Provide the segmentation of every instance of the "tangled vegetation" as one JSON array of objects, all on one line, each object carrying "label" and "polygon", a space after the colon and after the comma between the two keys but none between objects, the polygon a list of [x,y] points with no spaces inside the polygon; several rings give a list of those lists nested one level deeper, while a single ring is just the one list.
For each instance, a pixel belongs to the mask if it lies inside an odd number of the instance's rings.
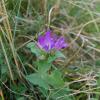
[{"label": "tangled vegetation", "polygon": [[0,0],[0,100],[100,100],[100,0]]}]

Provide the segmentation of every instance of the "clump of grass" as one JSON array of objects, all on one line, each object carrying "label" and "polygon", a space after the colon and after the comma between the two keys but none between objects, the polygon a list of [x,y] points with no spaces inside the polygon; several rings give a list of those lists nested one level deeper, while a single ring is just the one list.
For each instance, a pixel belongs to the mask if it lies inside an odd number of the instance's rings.
[{"label": "clump of grass", "polygon": [[[17,100],[21,99],[38,100],[48,100],[52,98],[52,100],[66,100],[66,98],[69,100],[95,100],[93,99],[99,100],[100,96],[100,74],[99,69],[100,63],[100,5],[100,1],[98,0],[56,0],[16,0],[18,1],[10,0],[1,0],[0,3],[0,100]],[[64,85],[62,89],[58,89],[56,90],[52,89],[48,91],[50,93],[45,93],[46,91],[37,86],[32,85],[25,77],[30,74],[35,72],[36,68],[34,62],[36,60],[36,56],[31,53],[26,47],[28,43],[36,41],[39,34],[42,34],[48,27],[53,30],[56,34],[64,35],[69,43],[69,48],[65,49],[62,51],[66,57],[64,62],[57,60],[55,62],[56,68],[61,70],[63,74],[64,81]]]}]

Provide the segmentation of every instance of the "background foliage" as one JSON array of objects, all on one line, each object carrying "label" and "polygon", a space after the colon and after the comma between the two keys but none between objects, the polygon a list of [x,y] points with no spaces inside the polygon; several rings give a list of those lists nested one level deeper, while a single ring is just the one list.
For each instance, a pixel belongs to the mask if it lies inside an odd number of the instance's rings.
[{"label": "background foliage", "polygon": [[[98,0],[0,0],[0,100],[99,100],[100,98],[100,1]],[[48,27],[50,27],[54,32],[61,35],[65,35],[66,39],[69,43],[69,47],[61,51],[51,55],[47,60],[41,61],[45,57],[45,53],[41,52],[41,50],[37,49],[34,44],[36,41],[39,34],[43,34]],[[59,57],[64,59],[55,59]],[[42,59],[37,61],[37,58]]]}]

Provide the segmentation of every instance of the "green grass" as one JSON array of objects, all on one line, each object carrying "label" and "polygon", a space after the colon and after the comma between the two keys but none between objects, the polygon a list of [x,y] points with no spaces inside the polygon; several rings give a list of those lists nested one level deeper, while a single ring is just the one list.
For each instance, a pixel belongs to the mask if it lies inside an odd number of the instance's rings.
[{"label": "green grass", "polygon": [[[98,0],[1,0],[0,3],[0,100],[57,100],[100,100],[100,1]],[[69,48],[62,50],[63,54],[67,57],[64,61],[60,61],[56,60],[56,69],[61,70],[62,74],[62,78],[64,79],[64,84],[62,88],[53,89],[53,87],[47,91],[41,88],[30,83],[25,77],[35,72],[37,68],[36,67],[34,62],[36,58],[27,47],[28,43],[36,41],[38,35],[43,33],[48,27],[52,29],[55,33],[62,35],[66,35],[65,36],[69,44]],[[56,76],[58,75],[53,74]]]}]

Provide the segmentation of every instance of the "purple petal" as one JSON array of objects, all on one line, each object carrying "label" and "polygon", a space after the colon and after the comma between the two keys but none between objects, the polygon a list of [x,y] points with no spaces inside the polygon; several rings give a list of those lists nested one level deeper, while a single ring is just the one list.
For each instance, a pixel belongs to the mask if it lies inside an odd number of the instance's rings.
[{"label": "purple petal", "polygon": [[68,46],[68,45],[65,41],[64,37],[60,37],[56,42],[55,45],[55,49],[58,50],[59,50]]},{"label": "purple petal", "polygon": [[55,34],[51,34],[53,33],[49,30],[47,31],[46,31],[44,35],[39,36],[38,41],[38,46],[43,49],[47,52],[53,49],[59,50],[68,46],[68,45],[65,41],[64,37],[57,38],[59,37]]},{"label": "purple petal", "polygon": [[38,40],[38,44],[43,47],[45,44],[45,37],[43,36],[39,36]]},{"label": "purple petal", "polygon": [[54,45],[54,42],[51,36],[51,31],[49,29],[45,34],[45,45],[48,51],[52,49]]},{"label": "purple petal", "polygon": [[51,33],[52,33],[51,30],[47,30],[45,33],[45,35],[50,37]]},{"label": "purple petal", "polygon": [[54,42],[51,36],[51,31],[47,31],[45,34],[45,35],[39,37],[38,40],[38,44],[46,51],[50,51],[54,46]]}]

